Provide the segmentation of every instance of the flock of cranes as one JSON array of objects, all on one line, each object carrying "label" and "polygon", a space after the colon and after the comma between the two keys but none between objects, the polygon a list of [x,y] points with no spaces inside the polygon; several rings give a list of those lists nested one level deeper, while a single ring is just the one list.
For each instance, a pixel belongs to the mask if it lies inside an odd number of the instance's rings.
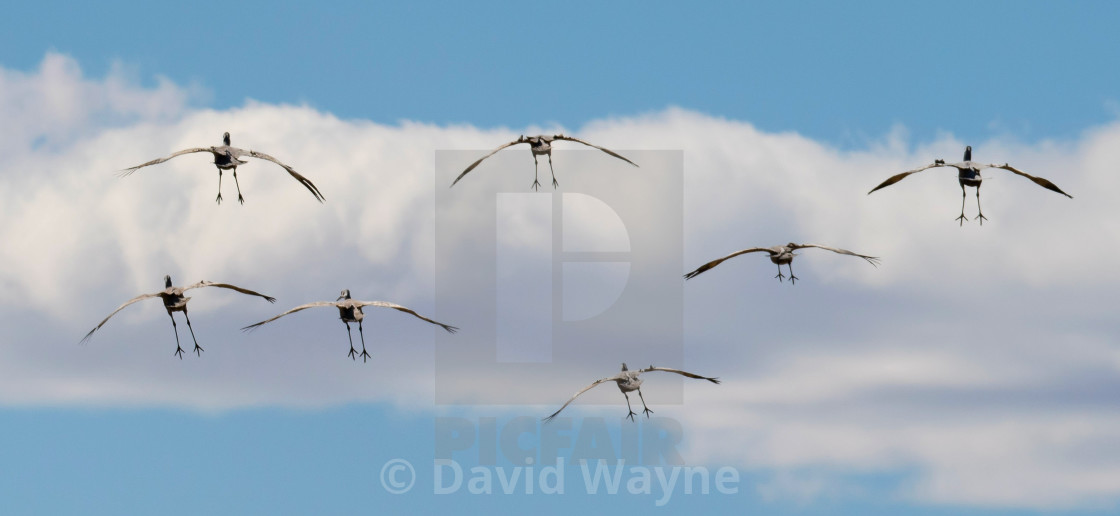
[{"label": "flock of cranes", "polygon": [[[363,308],[371,306],[392,309],[409,314],[425,322],[439,326],[449,333],[455,333],[459,328],[425,317],[406,307],[386,301],[361,301],[352,299],[350,291],[346,288],[335,301],[322,301],[303,304],[270,318],[244,327],[242,331],[251,331],[290,314],[310,308],[332,306],[339,310],[339,317],[346,327],[350,346],[348,357],[365,361],[371,358],[365,346],[362,322],[364,317]],[[231,146],[230,134],[225,132],[221,146],[189,148],[121,171],[120,176],[128,176],[141,168],[162,163],[183,154],[210,152],[219,175],[217,203],[222,203],[221,180],[223,171],[231,171],[238,191],[238,202],[244,204],[237,176],[237,167],[249,163],[241,157],[253,157],[276,163],[301,184],[321,203],[326,199],[310,180],[270,155]],[[188,290],[204,287],[218,287],[262,298],[274,304],[275,298],[231,284],[202,281],[183,287],[173,286],[170,276],[165,276],[165,289],[159,292],[139,295],[123,303],[101,321],[81,339],[84,343],[114,315],[130,305],[148,298],[160,297],[172,321],[177,347],[174,355],[181,359],[185,351],[180,344],[174,312],[182,312],[194,344],[193,352],[200,357],[203,350],[196,338],[187,312]],[[1025,173],[1007,164],[983,164],[971,161],[971,146],[965,149],[963,162],[950,164],[939,158],[929,165],[892,176],[871,190],[868,194],[896,183],[912,174],[936,167],[952,167],[958,169],[958,181],[962,190],[962,211],[958,219],[961,224],[968,219],[964,214],[965,186],[976,187],[979,223],[986,219],[979,206],[980,170],[987,168],[1003,169],[1024,177],[1045,188],[1072,198],[1049,180]],[[799,249],[816,248],[860,258],[877,267],[881,259],[839,248],[816,244],[791,243],[785,245],[747,248],[711,261],[684,275],[685,280],[691,279],[736,256],[758,252],[766,252],[771,262],[778,266],[777,280],[783,281],[782,265],[788,266],[791,286],[798,280],[792,270],[792,262]],[[534,160],[534,180],[530,187],[536,191],[540,186],[538,178],[538,156],[547,155],[554,189],[559,185],[552,167],[552,143],[556,141],[571,141],[594,148],[637,167],[633,161],[611,150],[573,137],[558,135],[523,136],[500,146],[471,164],[451,183],[452,187],[488,158],[505,148],[520,144],[528,144]],[[640,388],[642,383],[641,374],[656,371],[668,372],[720,384],[719,379],[670,368],[653,366],[631,372],[624,362],[618,374],[599,379],[577,392],[555,412],[543,419],[549,422],[582,394],[598,385],[614,381],[625,397],[628,408],[627,417],[633,420],[636,413],[632,410],[628,393],[637,391],[647,418],[652,411],[646,405]],[[360,354],[354,347],[350,325],[357,322],[362,348]]]}]

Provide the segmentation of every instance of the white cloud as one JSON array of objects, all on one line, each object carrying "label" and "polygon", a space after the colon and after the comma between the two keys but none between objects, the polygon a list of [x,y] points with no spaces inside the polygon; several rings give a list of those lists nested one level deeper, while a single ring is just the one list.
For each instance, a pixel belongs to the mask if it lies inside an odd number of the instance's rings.
[{"label": "white cloud", "polygon": [[[794,265],[802,281],[793,287],[773,280],[774,266],[760,255],[740,257],[686,284],[686,367],[726,379],[724,386],[688,385],[685,405],[654,409],[685,422],[691,461],[738,461],[741,466],[779,471],[766,496],[828,492],[834,475],[792,474],[811,470],[916,471],[902,495],[935,502],[1040,507],[1114,502],[1120,494],[1120,456],[1105,450],[1119,428],[1112,402],[1120,385],[1114,293],[1120,282],[1120,220],[1111,198],[1118,189],[1120,122],[1097,128],[1070,142],[957,141],[951,135],[911,146],[900,129],[865,148],[845,152],[791,133],[767,134],[746,123],[675,109],[641,116],[597,121],[568,133],[617,149],[683,149],[685,153],[685,267],[745,247],[807,240],[883,257],[882,267],[818,250],[805,250]],[[167,405],[216,410],[262,405],[309,407],[381,400],[412,409],[433,407],[433,329],[395,311],[371,312],[364,329],[373,363],[347,361],[344,329],[331,309],[301,311],[244,336],[236,329],[304,302],[334,299],[343,287],[358,297],[392,300],[433,315],[434,201],[433,151],[443,149],[491,149],[520,131],[403,122],[395,127],[339,118],[310,108],[252,103],[225,112],[190,108],[191,90],[163,81],[149,89],[114,73],[102,80],[84,78],[73,59],[51,54],[34,74],[0,70],[0,221],[0,242],[0,404]],[[279,297],[276,306],[225,291],[193,291],[192,323],[206,354],[175,361],[169,323],[157,301],[144,302],[119,313],[83,348],[76,341],[105,314],[137,293],[159,291],[164,273],[183,283],[204,279],[231,282]],[[960,192],[951,171],[931,169],[868,197],[865,192],[891,174],[941,158],[957,159],[968,142],[978,160],[1011,164],[1052,180],[1076,198],[1066,199],[1002,171],[988,171],[982,194],[988,224],[957,226]],[[255,160],[238,171],[247,204],[239,206],[228,174],[222,184],[227,202],[215,206],[216,172],[204,153],[184,156],[120,180],[112,172],[179,149],[216,144],[224,130],[232,133],[235,145],[265,151],[305,173],[327,197],[323,205],[273,164]],[[613,358],[599,370],[518,387],[535,399],[563,401],[572,391],[618,367]],[[500,378],[481,378],[459,398],[477,403],[510,386]],[[606,412],[623,410],[619,394],[608,385],[587,396],[611,404]],[[497,177],[480,168],[467,181],[507,180],[528,186],[529,176]],[[581,180],[579,170],[559,169],[561,186]],[[975,197],[970,190],[966,214],[975,215]],[[577,402],[568,411],[599,411]],[[542,415],[556,405],[524,408]],[[468,329],[472,321],[446,321]]]}]

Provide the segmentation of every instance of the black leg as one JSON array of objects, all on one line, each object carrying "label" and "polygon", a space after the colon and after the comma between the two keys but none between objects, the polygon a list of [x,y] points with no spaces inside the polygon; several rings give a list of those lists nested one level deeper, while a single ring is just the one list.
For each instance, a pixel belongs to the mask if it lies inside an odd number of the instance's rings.
[{"label": "black leg", "polygon": [[367,359],[372,357],[367,353],[364,341],[364,334],[362,328],[362,322],[358,321],[360,335],[362,347],[362,351],[360,355],[363,359],[363,362],[366,362]]},{"label": "black leg", "polygon": [[534,165],[534,181],[531,187],[534,191],[539,191],[540,184],[538,178],[538,162],[537,155],[533,153]]},{"label": "black leg", "polygon": [[218,171],[219,175],[219,184],[218,193],[216,199],[216,203],[220,204],[222,200],[221,189],[222,175],[222,171],[219,167]]},{"label": "black leg", "polygon": [[649,414],[653,412],[653,411],[649,409],[644,400],[644,397],[641,392],[639,387],[638,391],[641,401],[642,401],[645,415],[647,415],[647,419],[649,418]]},{"label": "black leg", "polygon": [[244,204],[244,200],[239,188],[239,183],[237,177],[236,171],[236,167],[234,167],[232,173],[233,176],[235,180],[235,184],[237,188],[238,194],[238,200],[242,205]]},{"label": "black leg", "polygon": [[353,345],[352,340],[352,336],[349,324],[348,322],[344,321],[348,334],[350,345],[350,350],[348,354],[349,357],[355,360],[357,353]]},{"label": "black leg", "polygon": [[978,206],[978,214],[979,212],[978,218],[982,227],[983,221],[987,219],[982,213],[980,205],[980,185],[977,185],[976,190],[976,194]]},{"label": "black leg", "polygon": [[173,313],[169,311],[168,313],[170,318],[172,319],[173,329],[175,335],[177,347],[175,354],[181,359],[184,351],[181,347],[179,339],[177,332],[177,325],[173,316]]},{"label": "black leg", "polygon": [[549,151],[548,156],[549,163],[550,169],[551,174],[552,172],[552,183],[554,187],[554,189],[558,187],[558,183],[555,177],[554,169],[553,169],[551,157],[551,153]]},{"label": "black leg", "polygon": [[626,398],[628,408],[628,412],[629,412],[627,417],[634,421],[634,417],[636,413],[632,411],[629,398],[627,393],[625,392],[624,391],[624,395]]},{"label": "black leg", "polygon": [[184,316],[185,318],[192,336],[192,340],[194,341],[194,351],[200,358],[201,352],[205,350],[199,346],[193,332],[193,329],[189,320],[189,316],[184,306]]},{"label": "black leg", "polygon": [[960,220],[960,225],[963,226],[963,222],[968,220],[964,214],[964,209],[966,197],[966,192],[964,184],[962,182],[961,186],[962,192],[962,203],[961,212],[960,216],[956,220]]},{"label": "black leg", "polygon": [[781,271],[780,264],[778,266],[778,274],[774,277],[777,278],[781,282],[783,281],[784,275]]},{"label": "black leg", "polygon": [[796,279],[798,279],[794,274],[792,271],[792,261],[791,263],[787,265],[789,267],[790,271],[790,275],[791,285],[795,284]]}]

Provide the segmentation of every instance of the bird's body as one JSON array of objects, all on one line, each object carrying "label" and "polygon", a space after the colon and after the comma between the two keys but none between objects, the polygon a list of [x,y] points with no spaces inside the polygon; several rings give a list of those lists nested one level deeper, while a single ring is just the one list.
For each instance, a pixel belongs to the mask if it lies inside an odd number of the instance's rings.
[{"label": "bird's body", "polygon": [[266,154],[252,150],[247,150],[230,146],[230,135],[227,131],[223,137],[223,145],[207,147],[191,148],[176,152],[165,158],[159,158],[121,171],[121,176],[127,176],[144,167],[161,163],[183,154],[206,152],[211,153],[214,159],[213,164],[217,167],[219,175],[219,190],[215,201],[219,203],[222,201],[221,188],[222,171],[232,171],[238,191],[238,201],[244,205],[244,199],[240,191],[236,173],[237,167],[245,164],[249,161],[240,159],[242,157],[252,157],[270,161],[282,167],[295,179],[307,188],[319,202],[323,202],[324,198],[315,185],[309,180],[297,172],[293,168]]},{"label": "bird's body", "polygon": [[629,371],[625,363],[622,363],[621,372],[613,376],[599,379],[576,393],[558,410],[543,420],[550,421],[580,395],[594,387],[602,383],[613,381],[626,398],[628,409],[628,417],[633,421],[635,414],[630,405],[628,393],[637,391],[642,402],[644,411],[648,418],[653,411],[649,409],[640,390],[643,380],[639,377],[642,373],[657,371],[670,372],[691,378],[707,380],[716,384],[720,383],[718,378],[707,377],[675,369],[650,366],[648,368],[635,371]]},{"label": "bird's body", "polygon": [[140,300],[156,297],[160,297],[169,316],[172,320],[177,346],[175,354],[181,358],[184,351],[179,342],[177,327],[173,313],[182,312],[189,328],[195,345],[194,351],[200,356],[203,349],[199,346],[193,333],[187,309],[187,303],[193,298],[185,296],[185,292],[191,289],[203,287],[217,287],[229,289],[245,294],[261,297],[272,303],[276,302],[274,298],[249,290],[229,284],[209,282],[204,280],[194,284],[183,287],[173,286],[170,276],[165,276],[165,289],[159,292],[137,296],[121,305],[105,318],[82,339],[83,343],[92,337],[93,333],[103,326],[111,317],[124,308]]},{"label": "bird's body", "polygon": [[954,220],[959,220],[961,226],[967,219],[964,214],[964,206],[967,195],[965,187],[975,187],[978,206],[978,218],[981,225],[986,218],[980,208],[980,189],[983,179],[980,173],[982,169],[991,168],[1007,170],[1017,175],[1022,176],[1047,189],[1066,196],[1072,198],[1052,182],[1044,178],[1030,175],[1015,168],[1006,163],[1002,164],[985,164],[972,161],[971,156],[971,146],[966,146],[963,162],[949,163],[941,159],[936,159],[934,163],[920,168],[896,174],[871,190],[868,194],[898,182],[912,174],[936,167],[950,167],[958,169],[958,181],[962,191],[962,205],[961,214]]},{"label": "bird's body", "polygon": [[[365,362],[370,356],[365,348],[362,324],[364,317],[363,307],[372,306],[390,308],[407,313],[427,322],[440,326],[450,333],[454,333],[458,328],[424,317],[412,310],[403,306],[383,301],[362,301],[352,299],[349,289],[344,289],[337,300],[330,302],[323,301],[304,304],[296,307],[269,319],[242,328],[243,331],[250,331],[289,314],[309,308],[316,307],[335,306],[339,312],[339,317],[346,326],[350,343],[350,350],[348,356],[356,360],[357,356],[361,356]],[[358,323],[362,350],[359,355],[353,345],[350,323]]]},{"label": "bird's body", "polygon": [[453,181],[452,186],[462,179],[465,175],[478,166],[481,162],[504,148],[520,144],[528,144],[534,159],[535,172],[534,181],[531,187],[535,190],[539,189],[540,185],[537,175],[538,156],[547,156],[552,174],[554,188],[558,187],[551,161],[552,142],[558,140],[571,141],[595,148],[637,167],[638,165],[630,160],[610,150],[579,139],[558,134],[552,136],[540,135],[531,137],[522,135],[518,139],[501,146],[476,161],[469,166]]},{"label": "bird's body", "polygon": [[789,266],[791,284],[795,284],[797,277],[793,274],[791,265],[794,258],[799,255],[794,251],[805,248],[818,248],[827,250],[840,254],[855,256],[864,259],[874,266],[878,266],[879,258],[855,253],[847,250],[815,244],[799,244],[791,242],[783,246],[759,247],[744,249],[718,259],[708,262],[695,270],[685,275],[685,279],[690,279],[718,265],[724,261],[743,254],[758,252],[764,252],[768,253],[770,261],[778,267],[778,273],[775,277],[782,281],[785,276],[781,270],[781,265]]}]

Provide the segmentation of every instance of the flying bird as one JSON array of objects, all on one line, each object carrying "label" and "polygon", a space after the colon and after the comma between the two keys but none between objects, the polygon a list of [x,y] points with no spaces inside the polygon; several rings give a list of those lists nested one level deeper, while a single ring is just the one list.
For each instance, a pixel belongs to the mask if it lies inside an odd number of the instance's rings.
[{"label": "flying bird", "polygon": [[707,380],[716,384],[721,383],[718,378],[707,377],[675,369],[651,366],[637,371],[629,371],[626,364],[622,363],[621,372],[613,376],[599,379],[576,393],[554,413],[544,418],[546,422],[554,418],[575,399],[585,392],[600,384],[611,381],[615,382],[626,398],[629,413],[627,417],[633,421],[636,414],[631,407],[628,393],[636,390],[643,404],[644,413],[648,417],[653,411],[646,406],[640,387],[643,381],[639,376],[640,374],[655,371],[671,372],[691,378]]},{"label": "flying bird", "polygon": [[869,195],[875,191],[894,184],[910,175],[927,169],[939,167],[952,167],[958,169],[958,179],[962,192],[962,210],[960,216],[955,219],[960,221],[961,227],[967,219],[964,214],[965,201],[967,196],[965,186],[975,187],[978,206],[978,218],[981,225],[987,218],[982,213],[980,206],[980,187],[983,179],[980,175],[980,169],[991,168],[1003,169],[1024,177],[1040,186],[1071,198],[1071,196],[1047,179],[1030,175],[1015,168],[1006,163],[1001,165],[995,164],[981,164],[971,160],[971,146],[967,146],[964,155],[964,161],[959,163],[947,163],[942,159],[936,159],[934,163],[926,166],[894,175],[868,192]]},{"label": "flying bird", "polygon": [[476,161],[469,166],[453,181],[452,186],[461,180],[464,176],[475,168],[484,160],[505,148],[522,143],[529,144],[534,161],[534,181],[531,187],[536,192],[540,186],[537,176],[538,156],[543,155],[548,156],[549,163],[554,188],[558,187],[551,161],[552,142],[556,140],[563,140],[575,142],[598,149],[612,156],[620,159],[637,167],[638,165],[630,160],[610,150],[573,137],[558,134],[553,136],[540,135],[531,137],[522,135],[518,139],[501,146]]},{"label": "flying bird", "polygon": [[187,311],[187,302],[192,298],[183,296],[185,292],[194,288],[207,287],[218,287],[233,290],[245,294],[261,297],[272,303],[276,302],[275,298],[229,284],[203,281],[184,287],[174,287],[168,274],[165,278],[165,289],[159,292],[140,295],[122,304],[85,335],[80,342],[84,343],[115,314],[131,304],[149,298],[160,297],[172,322],[177,344],[175,355],[181,359],[184,351],[181,347],[177,331],[177,327],[173,313],[177,311],[182,312],[186,321],[194,342],[194,351],[199,357],[204,349],[199,346],[193,332]]},{"label": "flying bird", "polygon": [[339,311],[339,316],[346,326],[350,343],[350,350],[348,356],[355,360],[358,355],[353,345],[350,324],[354,322],[358,324],[362,347],[360,355],[364,362],[370,357],[365,348],[362,322],[364,315],[362,308],[366,306],[372,306],[390,308],[410,314],[429,323],[440,326],[449,333],[455,333],[458,328],[422,316],[410,309],[393,303],[381,301],[366,301],[352,300],[349,289],[344,289],[334,302],[323,301],[310,303],[298,306],[269,319],[242,328],[243,331],[251,331],[265,324],[289,314],[313,307],[328,306],[335,306]]},{"label": "flying bird", "polygon": [[239,158],[245,156],[268,160],[282,167],[295,179],[308,189],[320,203],[325,199],[318,189],[310,180],[298,173],[291,167],[281,162],[270,155],[252,150],[246,150],[230,146],[231,141],[229,132],[225,132],[223,136],[223,145],[207,147],[191,148],[176,152],[167,157],[155,159],[139,165],[122,170],[119,175],[124,178],[144,167],[161,163],[184,154],[204,152],[210,152],[214,157],[214,163],[218,170],[219,176],[218,194],[215,201],[220,204],[222,200],[221,189],[222,170],[231,170],[238,192],[238,201],[244,205],[244,199],[240,191],[236,170],[239,166],[249,162]]},{"label": "flying bird", "polygon": [[726,260],[744,254],[756,252],[768,252],[770,261],[778,266],[778,273],[775,277],[781,282],[785,276],[781,273],[781,265],[789,266],[791,284],[795,284],[797,277],[793,274],[791,264],[795,256],[799,255],[794,251],[805,248],[818,248],[828,250],[833,252],[862,258],[874,266],[878,266],[880,259],[876,257],[858,254],[847,250],[815,244],[798,244],[790,242],[784,246],[758,247],[740,250],[721,258],[711,261],[684,275],[685,280],[690,279],[706,271],[715,267]]}]

